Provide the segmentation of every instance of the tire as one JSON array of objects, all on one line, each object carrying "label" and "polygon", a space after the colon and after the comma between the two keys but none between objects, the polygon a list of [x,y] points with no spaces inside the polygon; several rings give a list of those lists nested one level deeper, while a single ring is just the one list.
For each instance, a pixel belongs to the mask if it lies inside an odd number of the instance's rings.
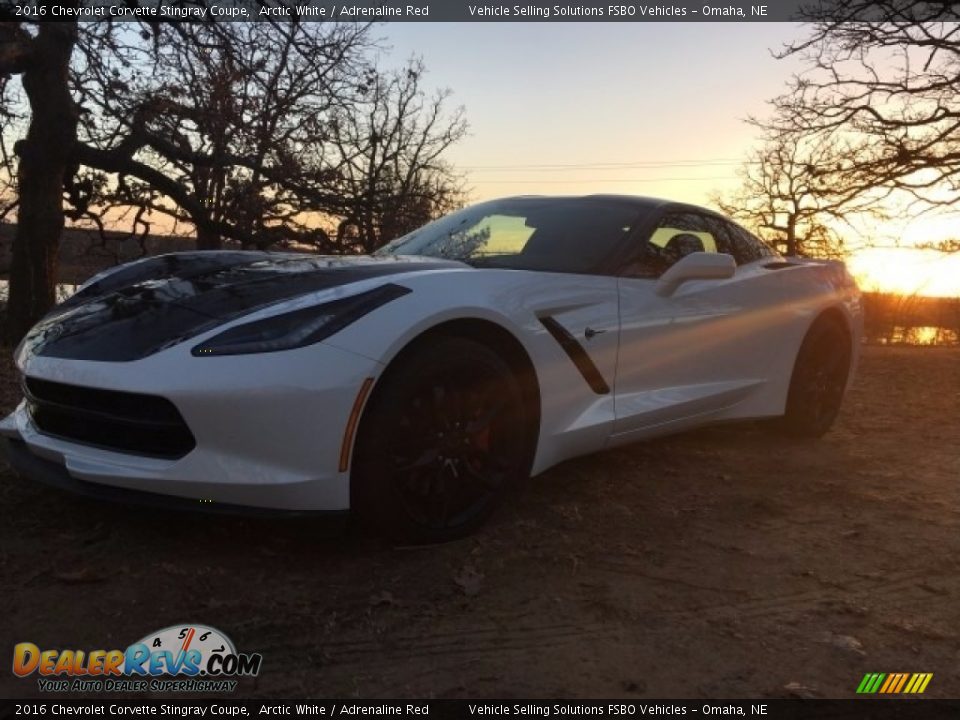
[{"label": "tire", "polygon": [[830,318],[822,318],[817,320],[808,332],[802,343],[795,362],[789,389],[785,414],[780,425],[787,434],[798,437],[819,438],[831,428],[838,414],[844,395],[849,374],[852,355],[851,339],[845,327],[837,320]]},{"label": "tire", "polygon": [[365,527],[394,540],[413,543],[445,542],[470,534],[488,518],[512,486],[529,475],[533,445],[520,384],[505,361],[486,345],[460,337],[439,336],[404,351],[384,374],[360,422],[351,480],[351,502]]}]

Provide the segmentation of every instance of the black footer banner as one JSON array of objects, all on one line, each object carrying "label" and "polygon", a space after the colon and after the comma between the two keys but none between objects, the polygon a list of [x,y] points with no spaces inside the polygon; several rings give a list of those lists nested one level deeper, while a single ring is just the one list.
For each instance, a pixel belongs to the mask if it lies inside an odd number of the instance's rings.
[{"label": "black footer banner", "polygon": [[214,720],[233,720],[237,718],[292,717],[325,719],[357,717],[442,720],[468,718],[573,718],[592,717],[615,718],[715,718],[744,717],[780,719],[803,718],[876,718],[960,718],[960,700],[916,699],[794,700],[789,699],[696,701],[676,700],[483,700],[267,700],[153,699],[121,700],[40,698],[31,700],[0,700],[0,718],[70,718],[113,717],[207,718]]}]

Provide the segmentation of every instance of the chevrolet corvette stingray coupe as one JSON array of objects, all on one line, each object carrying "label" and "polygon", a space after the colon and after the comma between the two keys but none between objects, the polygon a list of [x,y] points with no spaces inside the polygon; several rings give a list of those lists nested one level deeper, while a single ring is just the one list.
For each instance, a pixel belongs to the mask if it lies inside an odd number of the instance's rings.
[{"label": "chevrolet corvette stingray coupe", "polygon": [[368,527],[404,541],[437,542],[473,531],[519,481],[574,456],[711,423],[765,417],[797,436],[818,437],[833,424],[855,364],[861,331],[860,293],[842,263],[782,257],[734,222],[695,206],[647,197],[508,197],[453,212],[363,257],[232,251],[174,253],[118,266],[94,277],[35,326],[15,352],[25,399],[0,425],[10,462],[24,475],[94,496],[210,510],[355,512]]}]

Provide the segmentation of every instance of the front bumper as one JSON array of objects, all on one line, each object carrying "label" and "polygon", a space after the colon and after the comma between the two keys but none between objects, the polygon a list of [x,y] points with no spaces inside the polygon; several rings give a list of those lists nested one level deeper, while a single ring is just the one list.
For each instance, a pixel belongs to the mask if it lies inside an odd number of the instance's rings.
[{"label": "front bumper", "polygon": [[21,475],[55,488],[93,499],[165,510],[265,517],[301,516],[305,514],[339,516],[348,514],[347,510],[311,511],[287,510],[208,502],[190,498],[139,491],[79,480],[71,476],[64,466],[41,458],[33,454],[23,441],[0,437],[0,451],[14,470]]},{"label": "front bumper", "polygon": [[25,403],[0,423],[0,434],[7,439],[6,448],[11,465],[28,477],[96,497],[184,509],[231,512],[244,508],[261,509],[269,514],[349,510],[349,472],[339,471],[339,458],[346,425],[362,381],[379,374],[380,365],[372,360],[322,343],[292,351],[228,357],[193,357],[187,348],[174,347],[140,361],[121,363],[77,361],[35,356],[24,359],[20,371],[31,377],[94,388],[151,394],[167,398],[177,407],[196,439],[196,447],[180,459],[148,457],[87,445],[42,433],[33,423]]}]

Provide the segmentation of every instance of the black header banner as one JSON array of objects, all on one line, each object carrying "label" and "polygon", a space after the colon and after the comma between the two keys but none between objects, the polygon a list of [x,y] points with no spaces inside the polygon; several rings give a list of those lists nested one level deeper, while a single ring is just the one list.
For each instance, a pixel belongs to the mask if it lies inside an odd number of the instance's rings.
[{"label": "black header banner", "polygon": [[[637,3],[632,0],[59,0],[0,0],[0,19],[30,21],[279,21],[299,19],[303,21],[410,22],[775,22],[803,20],[802,9],[812,7],[811,0],[787,0],[767,3],[759,2],[704,3],[692,2]],[[904,18],[960,21],[960,5],[949,3],[921,3],[909,3]],[[844,19],[871,20],[872,11],[864,11],[863,15]]]},{"label": "black header banner", "polygon": [[551,700],[355,700],[259,700],[201,699],[85,700],[44,698],[28,700],[0,700],[0,718],[89,718],[132,717],[203,718],[210,720],[233,720],[237,718],[292,717],[317,719],[366,717],[405,720],[461,720],[469,718],[568,718],[599,717],[621,719],[651,717],[664,718],[747,717],[783,720],[814,718],[871,718],[877,720],[900,718],[956,718],[960,712],[960,700],[903,699],[808,700],[792,699],[750,700],[671,700],[667,699]]}]

